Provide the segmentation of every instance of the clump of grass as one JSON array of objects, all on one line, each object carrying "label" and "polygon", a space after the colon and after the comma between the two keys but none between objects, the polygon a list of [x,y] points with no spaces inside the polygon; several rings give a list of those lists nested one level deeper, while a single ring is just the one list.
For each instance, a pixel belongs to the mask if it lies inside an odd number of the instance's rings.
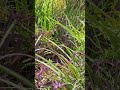
[{"label": "clump of grass", "polygon": [[[55,9],[51,9],[47,3],[48,2],[40,1],[43,2],[40,9],[36,8],[36,15],[37,13],[37,11],[45,12],[45,14],[41,14],[39,17],[38,15],[40,15],[40,13],[38,14],[36,19],[36,41],[35,45],[36,49],[36,59],[35,57],[36,63],[36,71],[35,84],[37,88],[43,89],[51,89],[56,90],[60,89],[71,90],[84,90],[84,82],[85,80],[84,75],[85,71],[84,67],[85,61],[84,62],[85,55],[84,57],[85,44],[85,40],[84,21],[84,10],[83,5],[84,7],[84,1],[83,1],[74,0],[74,2],[70,0],[60,0],[59,3],[62,2],[59,7],[56,9],[59,9],[57,12],[61,12],[61,13],[60,13],[56,15],[56,10]],[[66,7],[64,11],[62,12],[59,8],[63,8],[61,4],[65,1]],[[47,5],[46,8],[42,9],[44,4]],[[57,6],[58,0],[55,1],[56,6]],[[72,18],[70,15],[70,14],[74,16]],[[75,10],[74,14],[73,15],[73,11]],[[38,18],[39,20],[41,22],[38,22]],[[79,7],[79,4],[82,6]],[[40,17],[44,17],[45,18],[40,18]],[[79,10],[81,10],[81,14],[80,12]],[[51,0],[47,1],[49,2]],[[49,7],[50,9],[50,10],[48,9]],[[79,8],[81,8],[80,9],[76,9]],[[82,4],[80,4],[81,3],[82,1]],[[49,27],[50,24],[50,29]]]},{"label": "clump of grass", "polygon": [[[33,80],[30,78],[34,76],[30,75],[30,77],[28,71],[24,69],[26,69],[30,70],[31,67],[35,67],[31,65],[33,65],[34,58],[31,54],[32,50],[34,50],[34,47],[30,44],[31,38],[34,33],[34,28],[33,30],[34,25],[32,24],[35,24],[30,22],[34,17],[32,16],[34,16],[32,12],[34,12],[33,8],[32,7],[30,11],[29,9],[29,5],[33,4],[32,0],[31,1],[28,6],[28,2],[26,1],[12,0],[1,0],[0,3],[0,17],[0,24],[2,25],[2,29],[0,26],[0,62],[0,83],[1,89],[17,89],[21,90],[21,89],[25,90],[29,88],[34,89]],[[30,61],[25,63],[22,63],[26,61]],[[1,17],[2,18],[3,22],[1,22]],[[30,80],[27,79],[29,78]],[[23,74],[24,72],[24,76]]]},{"label": "clump of grass", "polygon": [[[37,56],[36,63],[39,68],[39,64],[40,63],[44,65],[49,69],[51,69],[49,74],[48,71],[48,70],[43,71],[43,73],[41,73],[41,78],[37,76],[36,77],[37,79],[38,77],[41,82],[43,79],[50,80],[51,84],[52,83],[55,81],[57,81],[67,89],[76,89],[74,90],[84,89],[84,56],[80,55],[80,52],[76,53],[78,52],[74,51],[67,47],[63,45],[58,45],[53,42],[50,40],[48,40],[49,44],[51,43],[53,46],[48,47],[50,48],[39,48],[37,53],[36,56],[36,58]],[[59,51],[59,52],[54,49],[56,47]],[[51,57],[49,56],[48,58],[48,55],[51,55],[55,57]],[[49,77],[51,76],[51,79],[47,78],[48,77]],[[43,87],[46,87],[46,85],[43,85]],[[66,50],[66,51],[63,49],[64,47]],[[55,73],[53,74],[53,76],[51,72]],[[41,67],[40,67],[41,70],[43,68]],[[48,76],[47,77],[44,77],[45,76],[47,75]],[[44,83],[46,82],[42,82],[40,83]],[[57,88],[63,87],[61,86]],[[45,56],[40,56],[43,55]],[[57,59],[58,61],[55,60]],[[50,85],[49,83],[48,86]],[[38,86],[40,87],[39,84]],[[40,52],[42,53],[39,53]],[[56,57],[58,58],[55,58]],[[39,69],[38,70],[39,72]]]},{"label": "clump of grass", "polygon": [[[120,39],[119,35],[120,27],[118,19],[120,18],[119,15],[120,14],[119,11],[117,11],[116,7],[118,7],[118,1],[116,1],[112,2],[108,0],[106,1],[101,1],[96,3],[96,6],[91,0],[87,0],[86,3],[87,3],[86,16],[86,24],[87,22],[86,30],[87,46],[86,46],[88,54],[91,57],[85,57],[87,58],[86,67],[86,73],[87,77],[86,80],[90,80],[86,83],[90,83],[90,86],[85,86],[94,90],[95,89],[100,89],[104,90],[108,89],[118,89],[119,87],[117,88],[116,85],[118,81],[118,78],[119,76],[117,72],[119,67],[115,69],[115,66],[117,65],[118,65],[120,59],[119,55],[120,51],[119,52],[120,42],[119,38]],[[94,78],[93,80],[91,79]],[[89,43],[89,47],[88,45]],[[116,65],[114,64],[116,63]],[[118,84],[119,86],[119,83]]]}]

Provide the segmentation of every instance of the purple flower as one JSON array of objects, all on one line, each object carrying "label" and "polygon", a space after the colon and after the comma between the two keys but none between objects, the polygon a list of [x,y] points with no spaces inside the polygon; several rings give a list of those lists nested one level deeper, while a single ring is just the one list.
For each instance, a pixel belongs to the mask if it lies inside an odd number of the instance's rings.
[{"label": "purple flower", "polygon": [[59,87],[61,87],[61,84],[57,81],[56,81],[52,83],[53,87],[53,90],[58,90]]}]

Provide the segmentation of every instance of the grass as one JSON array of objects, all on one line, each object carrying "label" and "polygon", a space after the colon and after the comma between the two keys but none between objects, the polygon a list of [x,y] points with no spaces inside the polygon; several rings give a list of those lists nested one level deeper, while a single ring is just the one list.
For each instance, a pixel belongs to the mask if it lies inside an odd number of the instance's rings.
[{"label": "grass", "polygon": [[[10,2],[4,2],[1,0],[0,3],[0,24],[4,27],[0,27],[0,60],[0,81],[3,83],[0,83],[1,89],[9,89],[14,90],[16,88],[20,90],[35,89],[33,84],[34,80],[34,72],[31,72],[35,64],[35,88],[39,89],[58,90],[79,90],[90,89],[94,90],[98,89],[103,90],[120,90],[119,83],[119,75],[120,45],[120,24],[119,18],[120,20],[119,4],[118,0],[111,1],[105,0],[97,2],[89,0],[83,1],[85,0],[36,0],[34,8],[34,1],[28,2],[24,1],[26,0],[21,1],[15,0],[11,6]],[[35,12],[35,25],[33,22],[34,14]],[[86,34],[86,46],[85,43],[85,32]],[[35,47],[35,57],[33,52]],[[34,40],[34,32],[35,34],[35,43]],[[35,33],[34,30],[34,24],[35,26]],[[86,49],[86,55],[84,54]],[[85,2],[86,4],[86,10],[85,7]],[[36,60],[34,64],[34,59]],[[91,3],[94,2],[95,4]]]},{"label": "grass", "polygon": [[[35,59],[36,63],[35,84],[36,88],[41,89],[46,89],[61,90],[59,89],[66,90],[84,90],[85,88],[85,84],[84,86],[85,81],[84,74],[85,69],[84,65],[85,63],[84,59],[85,59],[84,53],[85,49],[85,39],[84,20],[84,1],[80,0],[59,0],[61,1],[55,0],[47,0],[47,2],[42,0],[37,0],[36,5],[36,41],[35,45],[36,57]],[[81,14],[78,8],[80,8],[82,13]],[[70,14],[71,15],[73,16],[71,18]]]},{"label": "grass", "polygon": [[[26,90],[30,89],[34,89],[33,83],[34,81],[34,73],[32,69],[33,69],[34,65],[34,54],[33,52],[35,47],[35,49],[36,54],[35,58],[36,62],[35,79],[35,84],[36,88],[40,89],[43,88],[53,89],[55,90],[59,88],[66,90],[72,89],[75,90],[84,89],[84,72],[84,48],[85,50],[84,43],[85,32],[84,29],[84,1],[82,0],[81,1],[77,0],[64,0],[58,1],[60,0],[36,0],[35,4],[34,6],[33,0],[30,1],[32,2],[26,2],[25,0],[19,1],[19,0],[4,2],[5,1],[0,1],[0,13],[2,11],[1,10],[5,10],[2,14],[2,20],[0,17],[0,23],[4,27],[0,27],[1,30],[0,35],[1,40],[0,41],[0,50],[3,52],[0,52],[0,61],[1,59],[0,66],[0,81],[3,83],[0,83],[1,89],[19,89]],[[35,12],[35,36],[36,41],[35,43],[34,40],[34,22],[34,10]],[[79,9],[80,9],[82,13],[80,13]],[[7,7],[4,9],[2,8]],[[72,15],[73,17],[70,16]]]},{"label": "grass", "polygon": [[[108,89],[113,90],[119,89],[118,77],[119,77],[118,71],[119,67],[118,64],[120,59],[119,55],[120,51],[119,52],[120,42],[119,38],[120,39],[119,35],[120,27],[118,19],[120,18],[119,15],[120,14],[118,10],[117,9],[118,5],[119,5],[117,0],[112,2],[108,0],[104,1],[96,2],[98,3],[97,6],[94,4],[89,0],[87,0],[86,3],[87,3],[86,10],[86,23],[87,25],[85,29],[86,29],[86,45],[86,56],[88,55],[90,58],[90,59],[86,57],[86,76],[87,76],[86,81],[86,88],[92,88],[93,90],[96,89],[104,90]],[[89,83],[90,85],[87,84]]]},{"label": "grass", "polygon": [[[34,37],[33,40],[31,39],[33,34],[34,34],[34,22],[33,24],[29,23],[35,20],[32,20],[34,15],[33,16],[34,10],[34,4],[32,1],[28,4],[25,0],[21,1],[16,0],[14,1],[7,1],[1,0],[0,3],[0,24],[1,24],[0,31],[0,83],[0,89],[4,90],[8,89],[15,90],[13,89],[25,90],[30,89],[34,89],[34,83],[33,85],[34,79],[33,80],[34,75],[34,71],[32,74],[31,72],[34,66],[33,67],[34,57],[34,53],[32,53],[34,49]],[[33,41],[33,45],[29,43]],[[23,13],[24,10],[24,15]]]}]

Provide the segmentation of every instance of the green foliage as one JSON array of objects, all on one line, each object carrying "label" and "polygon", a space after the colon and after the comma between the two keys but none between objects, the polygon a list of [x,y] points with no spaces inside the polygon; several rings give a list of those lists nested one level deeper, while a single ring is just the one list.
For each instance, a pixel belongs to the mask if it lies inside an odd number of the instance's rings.
[{"label": "green foliage", "polygon": [[[120,29],[119,31],[120,26],[118,21],[119,17],[117,16],[118,17],[113,17],[109,15],[106,13],[105,14],[105,10],[100,10],[98,7],[91,3],[90,5],[89,3],[89,8],[92,7],[90,10],[88,8],[86,11],[86,18],[89,19],[88,22],[90,26],[94,27],[94,29],[96,29],[100,30],[101,34],[104,35],[104,38],[110,41],[111,45],[111,48],[113,51],[117,56],[114,57],[117,58],[119,57],[119,49],[120,45],[119,41],[120,37],[119,38],[119,33]],[[116,11],[110,13],[114,14],[114,16],[118,15],[120,14]],[[90,11],[93,10],[95,16],[94,16],[90,14],[89,15],[89,10]],[[97,44],[100,42],[99,41],[96,43],[96,47],[97,45],[100,49],[102,46]],[[99,36],[98,34],[96,37],[96,40]],[[105,16],[105,18],[102,17]],[[103,54],[104,56],[104,53]]]},{"label": "green foliage", "polygon": [[[117,8],[119,5],[119,0],[109,0],[97,1],[97,2],[90,0],[86,0],[86,25],[87,23],[86,30],[86,35],[90,35],[85,37],[92,43],[87,42],[92,45],[86,46],[87,50],[89,50],[89,56],[86,55],[86,78],[87,85],[89,83],[91,83],[90,87],[88,86],[90,88],[93,90],[96,89],[104,90],[108,89],[115,90],[120,88],[115,86],[119,85],[118,80],[119,82],[118,76],[119,78],[118,71],[118,66],[115,70],[116,65],[118,65],[120,58],[120,27],[119,23],[120,23],[118,20],[120,19],[119,15],[120,15],[119,9],[118,11]],[[94,79],[94,80],[92,79],[93,77]],[[92,3],[94,2],[95,4]]]},{"label": "green foliage", "polygon": [[46,0],[37,0],[36,5],[36,41],[35,45],[36,49],[36,59],[35,57],[36,63],[36,73],[35,77],[36,83],[36,87],[45,88],[49,87],[53,90],[56,86],[58,90],[60,89],[65,90],[84,90],[85,88],[84,84],[85,82],[84,74],[85,68],[84,66],[85,62],[84,52],[85,50],[85,33],[84,26],[85,28],[84,19],[85,18],[84,11],[84,1],[82,0]]},{"label": "green foliage", "polygon": [[[27,72],[22,67],[26,65],[20,61],[24,61],[25,58],[31,58],[31,64],[34,59],[34,57],[30,55],[29,55],[34,48],[31,44],[31,38],[33,34],[34,36],[34,7],[34,0],[31,0],[28,5],[28,0],[1,0],[0,3],[0,41],[0,79],[0,87],[2,84],[2,87],[13,90],[13,89],[26,90],[27,88],[28,87],[32,89],[34,88],[34,86],[32,80],[28,80],[28,76],[30,78],[27,73],[26,77],[20,74]],[[28,68],[30,67],[25,66]],[[19,70],[19,74],[18,72]],[[33,22],[30,22],[31,21]],[[31,66],[32,68],[32,65]],[[17,85],[18,84],[20,85]]]}]

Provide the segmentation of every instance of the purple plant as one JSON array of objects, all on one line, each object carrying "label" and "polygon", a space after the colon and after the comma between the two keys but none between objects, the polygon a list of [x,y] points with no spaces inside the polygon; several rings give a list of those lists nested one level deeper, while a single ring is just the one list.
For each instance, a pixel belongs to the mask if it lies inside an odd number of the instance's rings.
[{"label": "purple plant", "polygon": [[40,70],[38,71],[38,75],[39,79],[42,79],[42,76],[43,72],[47,70],[47,67],[42,64],[40,64]]},{"label": "purple plant", "polygon": [[62,86],[58,81],[54,81],[53,83],[52,81],[53,89],[54,90],[58,90],[60,86],[61,87]]}]

